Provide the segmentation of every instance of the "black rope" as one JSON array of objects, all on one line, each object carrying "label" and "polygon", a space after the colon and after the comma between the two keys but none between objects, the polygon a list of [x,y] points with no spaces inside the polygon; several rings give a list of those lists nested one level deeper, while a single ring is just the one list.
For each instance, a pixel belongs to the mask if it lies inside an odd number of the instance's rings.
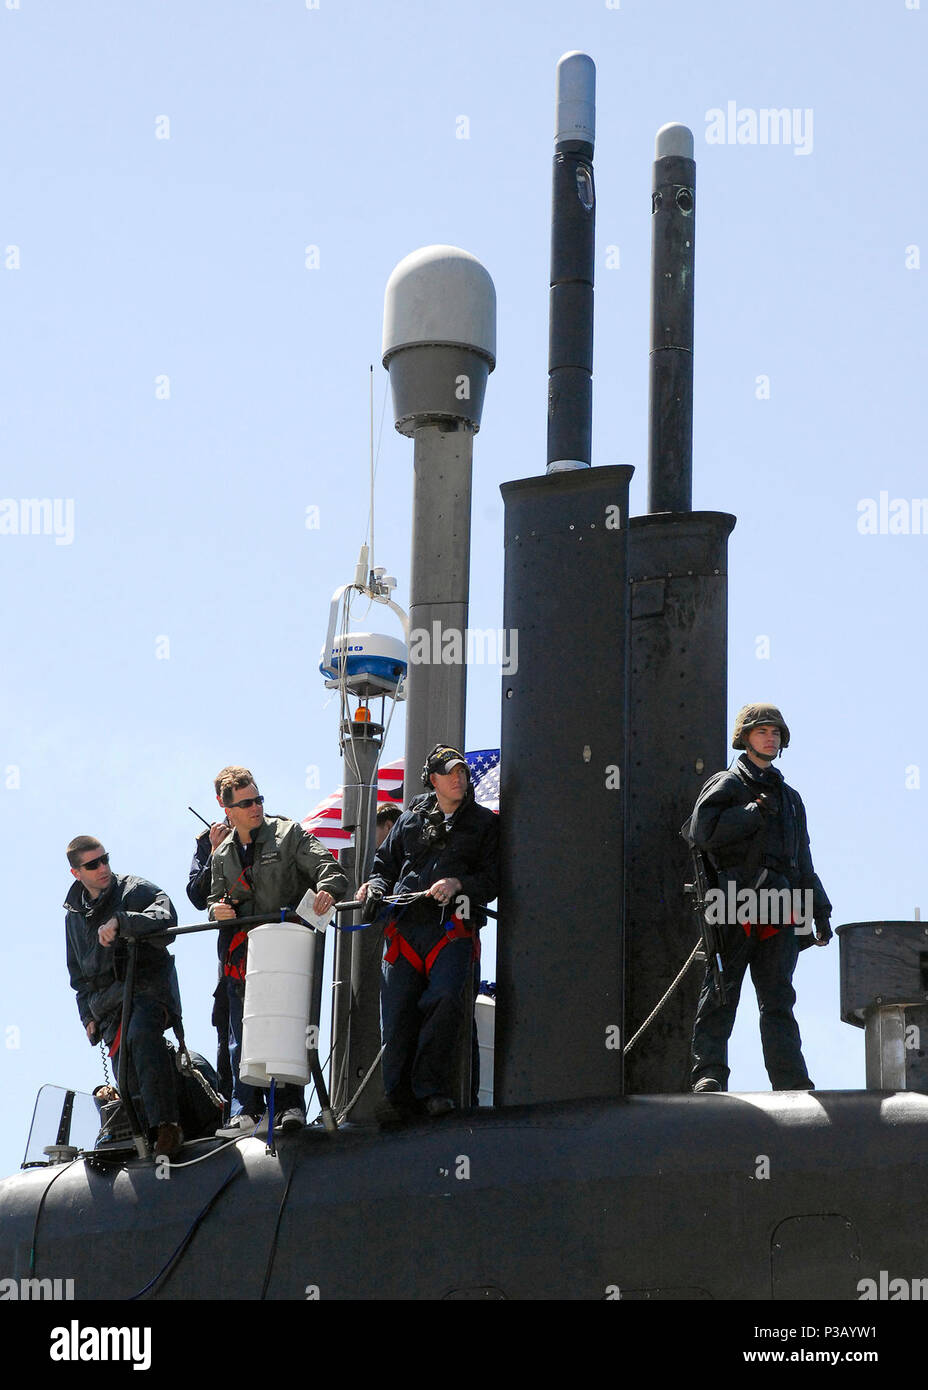
[{"label": "black rope", "polygon": [[270,1247],[259,1300],[265,1300],[270,1282],[277,1245],[279,1232],[284,1210],[296,1168],[295,1161],[290,1170],[284,1192],[280,1202]]},{"label": "black rope", "polygon": [[197,1216],[177,1247],[159,1272],[140,1290],[136,1294],[129,1296],[128,1301],[134,1301],[142,1298],[164,1276],[172,1269],[192,1239],[197,1230],[218,1199],[235,1178],[244,1171],[244,1166],[238,1166],[229,1174],[224,1182],[210,1198]]},{"label": "black rope", "polygon": [[40,1216],[48,1194],[55,1182],[76,1163],[81,1161],[80,1156],[61,1167],[60,1171],[49,1181],[42,1193],[36,1212],[33,1229],[30,1251],[29,1265],[30,1277],[35,1275],[35,1257],[37,1233]]}]

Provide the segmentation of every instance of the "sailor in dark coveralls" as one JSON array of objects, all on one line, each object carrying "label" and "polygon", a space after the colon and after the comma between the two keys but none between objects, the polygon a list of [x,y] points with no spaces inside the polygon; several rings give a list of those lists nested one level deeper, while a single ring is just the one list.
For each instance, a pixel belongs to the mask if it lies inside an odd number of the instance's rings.
[{"label": "sailor in dark coveralls", "polygon": [[498,816],[476,803],[465,758],[456,749],[437,744],[427,758],[421,778],[427,790],[410,804],[376,854],[370,879],[357,891],[360,901],[372,896],[367,911],[375,916],[374,902],[381,896],[420,892],[428,894],[407,905],[383,906],[378,919],[385,922],[385,951],[382,968],[381,1007],[384,1048],[383,1075],[386,1104],[381,1117],[388,1122],[419,1110],[435,1118],[452,1110],[467,977],[478,956],[478,929],[487,920],[482,908],[498,895]]},{"label": "sailor in dark coveralls", "polygon": [[[177,914],[167,894],[149,881],[133,875],[116,875],[110,868],[109,856],[97,838],[84,834],[70,841],[66,853],[74,882],[65,900],[67,963],[82,1025],[91,1044],[104,1041],[116,1063],[123,1041],[129,1047],[129,1084],[132,1091],[138,1088],[156,1156],[173,1157],[183,1144],[173,1059],[162,1034],[169,1025],[181,1036],[181,1006],[175,964],[162,932],[177,925]],[[130,937],[137,941],[135,992],[127,1036],[123,1038],[122,1013],[126,959],[126,939]]]},{"label": "sailor in dark coveralls", "polygon": [[[789,743],[789,729],[776,706],[755,704],[744,706],[737,716],[732,747],[743,751],[729,769],[713,775],[701,790],[688,827],[689,842],[705,854],[721,888],[811,890],[815,944],[826,945],[831,938],[831,905],[812,863],[805,809],[798,793],[788,785],[771,763]],[[778,927],[755,920],[745,924],[727,921],[724,927],[726,989],[724,1003],[714,999],[709,971],[698,1004],[693,1036],[691,1085],[696,1094],[728,1089],[727,1045],[734,1023],[744,973],[749,965],[758,1000],[764,1061],[773,1090],[813,1090],[802,1054],[800,1032],[792,1012],[796,998],[791,982],[800,949],[813,943],[809,924],[789,922]]]}]

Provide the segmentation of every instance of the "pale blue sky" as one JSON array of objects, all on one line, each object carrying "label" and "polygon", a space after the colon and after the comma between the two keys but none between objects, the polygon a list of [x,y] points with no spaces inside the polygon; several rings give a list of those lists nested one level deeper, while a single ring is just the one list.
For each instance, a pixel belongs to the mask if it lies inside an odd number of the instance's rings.
[{"label": "pale blue sky", "polygon": [[[499,300],[498,357],[475,450],[472,625],[501,623],[503,481],[544,468],[550,175],[555,62],[569,48],[590,52],[598,73],[594,463],[634,463],[633,512],[645,508],[650,170],[655,130],[671,119],[691,125],[697,142],[695,505],[737,514],[731,547],[729,710],[755,697],[779,702],[794,732],[782,769],[807,800],[814,856],[840,922],[927,912],[925,789],[928,749],[924,718],[926,535],[860,535],[861,499],[928,497],[924,441],[926,196],[922,179],[926,10],[898,0],[788,0],[763,6],[689,0],[383,4],[253,0],[81,3],[0,0],[0,499],[73,498],[73,538],[0,534],[3,639],[0,684],[0,815],[8,861],[1,894],[7,956],[0,983],[1,1174],[18,1167],[35,1092],[43,1081],[93,1086],[99,1061],[83,1039],[65,969],[61,903],[69,884],[63,846],[78,832],[102,837],[118,870],[152,877],[192,920],[183,889],[196,826],[187,803],[209,814],[211,778],[228,761],[252,766],[272,811],[300,817],[340,782],[336,711],[316,673],[332,589],[351,578],[367,518],[368,370],[373,361],[378,423],[386,376],[378,364],[384,284],[397,261],[420,245],[449,241],[478,255],[494,279]],[[838,1021],[838,950],[805,952],[796,979],[809,1069],[820,1087],[863,1084],[862,1036]],[[412,445],[394,433],[388,404],[378,470],[376,559],[399,577],[398,602],[407,602]],[[811,111],[811,147],[708,143],[709,111]],[[208,1051],[214,945],[200,937],[177,948],[189,1039]],[[494,747],[499,729],[499,671],[471,670],[467,746]],[[732,1047],[734,1087],[766,1089],[752,1000],[745,998]],[[386,760],[402,755],[401,717],[395,720]],[[306,530],[306,507],[320,507],[319,529]],[[305,247],[318,246],[319,269],[305,268]]]}]

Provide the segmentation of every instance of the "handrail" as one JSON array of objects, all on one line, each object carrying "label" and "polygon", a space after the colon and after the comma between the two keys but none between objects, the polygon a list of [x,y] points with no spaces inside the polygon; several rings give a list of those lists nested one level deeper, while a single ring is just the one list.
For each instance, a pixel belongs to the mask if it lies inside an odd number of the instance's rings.
[{"label": "handrail", "polygon": [[[300,924],[313,931],[321,930],[291,909],[285,909],[282,916],[281,909],[276,912],[231,918],[224,921],[214,920],[172,928],[167,928],[155,933],[146,933],[133,939],[147,941],[218,929],[224,926],[234,925],[238,927],[278,923],[282,921]],[[358,901],[335,903],[330,911],[337,912],[358,910],[364,905]]]}]

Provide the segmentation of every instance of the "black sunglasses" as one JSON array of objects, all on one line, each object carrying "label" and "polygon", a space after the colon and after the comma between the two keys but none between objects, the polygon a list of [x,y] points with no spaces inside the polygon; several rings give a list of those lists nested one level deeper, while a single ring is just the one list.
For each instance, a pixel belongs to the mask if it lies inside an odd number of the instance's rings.
[{"label": "black sunglasses", "polygon": [[106,853],[90,861],[86,861],[78,867],[84,870],[96,871],[101,865],[108,865],[110,860],[110,854]]},{"label": "black sunglasses", "polygon": [[245,799],[238,802],[230,803],[229,809],[245,809],[250,808],[256,805],[263,805],[265,799],[263,795],[253,798]]}]

